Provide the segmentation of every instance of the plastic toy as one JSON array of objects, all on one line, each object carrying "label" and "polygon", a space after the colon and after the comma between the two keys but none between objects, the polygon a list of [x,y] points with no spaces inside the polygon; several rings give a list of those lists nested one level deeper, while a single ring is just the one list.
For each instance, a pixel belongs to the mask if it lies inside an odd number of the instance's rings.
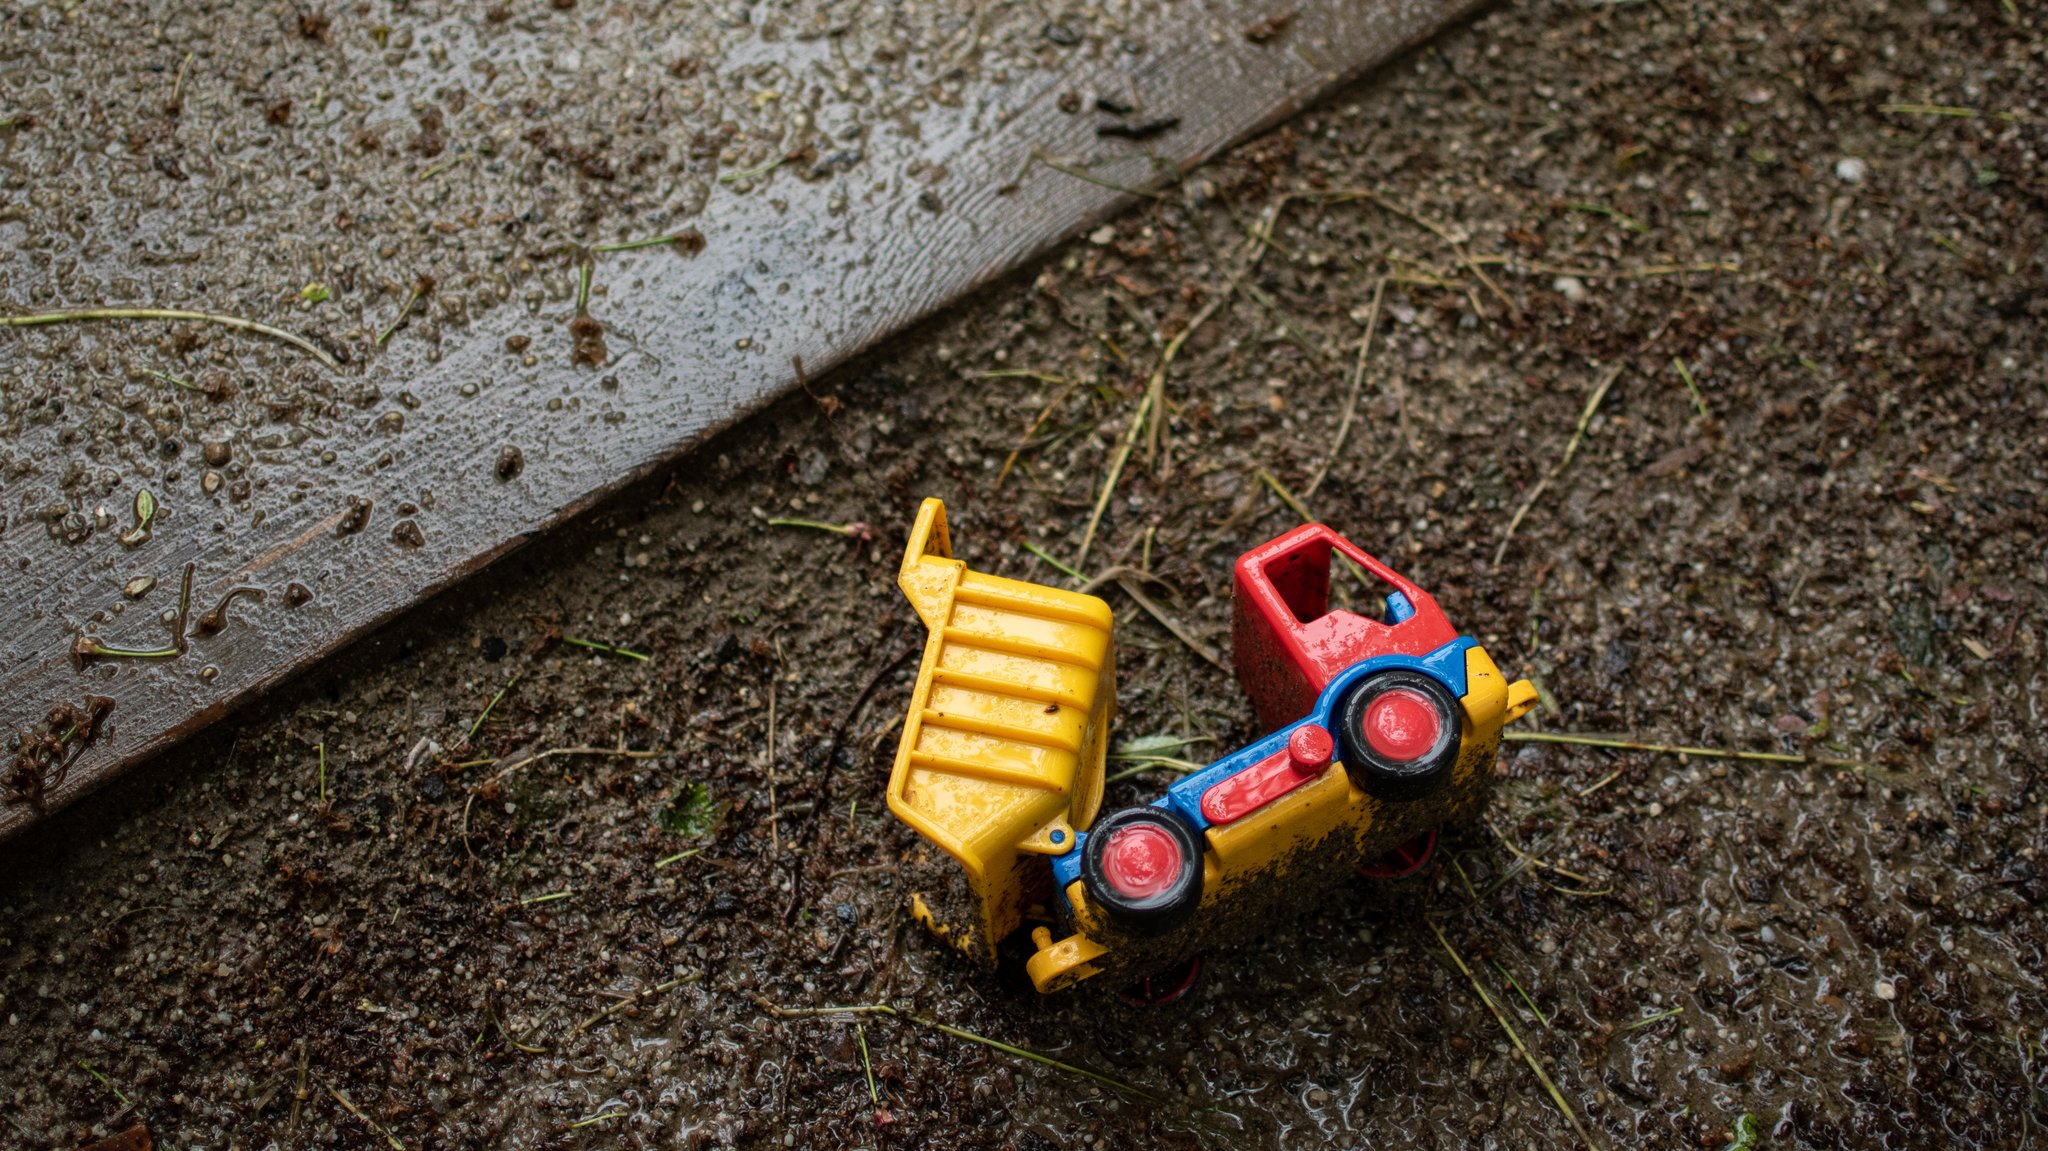
[{"label": "plastic toy", "polygon": [[[898,579],[931,630],[889,790],[890,806],[961,865],[914,872],[916,916],[969,955],[993,965],[1001,939],[1035,918],[1026,972],[1042,993],[1113,972],[1121,984],[1183,968],[1200,953],[1261,929],[1274,915],[1310,906],[1354,874],[1399,876],[1426,863],[1437,826],[1474,815],[1488,799],[1501,728],[1533,706],[1537,694],[1526,680],[1510,684],[1475,640],[1458,636],[1431,597],[1323,525],[1308,525],[1245,554],[1236,567],[1234,649],[1238,674],[1269,734],[1176,783],[1157,801],[1096,816],[1113,694],[1111,612],[1098,598],[972,573],[950,556],[941,503],[926,500]],[[1383,609],[1364,614],[1330,605],[1332,564],[1339,556],[1388,588]]]}]

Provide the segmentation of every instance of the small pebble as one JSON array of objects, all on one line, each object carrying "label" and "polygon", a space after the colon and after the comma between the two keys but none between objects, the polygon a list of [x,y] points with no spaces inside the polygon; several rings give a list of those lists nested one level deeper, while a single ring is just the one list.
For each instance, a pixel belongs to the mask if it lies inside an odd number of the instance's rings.
[{"label": "small pebble", "polygon": [[1565,297],[1567,301],[1576,304],[1584,301],[1589,295],[1587,288],[1579,278],[1572,276],[1558,276],[1553,283],[1552,288]]},{"label": "small pebble", "polygon": [[1893,981],[1881,979],[1875,984],[1875,993],[1879,999],[1886,1001],[1894,1001],[1897,996],[1897,988]]},{"label": "small pebble", "polygon": [[1867,173],[1867,165],[1864,160],[1854,157],[1845,157],[1835,164],[1835,174],[1843,183],[1854,185],[1862,183]]}]

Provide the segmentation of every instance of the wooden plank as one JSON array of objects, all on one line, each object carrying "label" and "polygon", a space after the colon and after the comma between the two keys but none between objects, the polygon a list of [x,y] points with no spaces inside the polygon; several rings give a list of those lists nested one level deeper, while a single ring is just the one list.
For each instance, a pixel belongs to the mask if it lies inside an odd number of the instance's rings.
[{"label": "wooden plank", "polygon": [[[1317,0],[1272,23],[1288,5],[1221,1],[1142,6],[1118,42],[1004,83],[972,81],[963,96],[907,112],[901,131],[869,134],[859,166],[828,178],[776,180],[767,194],[713,198],[694,222],[706,243],[693,258],[666,246],[604,255],[601,275],[620,288],[593,305],[610,361],[597,368],[557,355],[508,356],[506,340],[537,325],[516,303],[485,311],[428,356],[402,339],[331,371],[335,387],[409,399],[345,417],[326,466],[311,471],[280,454],[266,460],[268,497],[242,502],[204,498],[197,460],[151,490],[162,509],[145,540],[121,542],[139,480],[125,480],[103,502],[115,523],[59,522],[32,477],[92,465],[88,442],[17,420],[6,445],[15,460],[36,460],[30,480],[1,473],[0,632],[0,730],[26,735],[29,758],[13,765],[14,800],[0,802],[0,839],[82,795],[117,772],[229,713],[296,671],[637,478],[793,385],[793,358],[820,372],[1105,217],[1133,198],[1111,186],[1152,187],[1298,108],[1477,6],[1467,0]],[[1107,119],[1063,95],[1136,92],[1149,120],[1178,119],[1138,139],[1097,134]],[[134,335],[125,321],[61,328],[66,356],[87,357]],[[29,341],[59,339],[52,328],[0,331],[0,377],[18,387]],[[286,344],[256,353],[275,366],[311,363]],[[91,647],[176,650],[162,659],[89,653]],[[230,604],[224,623],[207,615],[234,588],[258,589]],[[181,622],[170,616],[188,570],[191,606]],[[137,600],[123,594],[140,572],[157,583]],[[651,46],[644,67],[667,66]]]}]

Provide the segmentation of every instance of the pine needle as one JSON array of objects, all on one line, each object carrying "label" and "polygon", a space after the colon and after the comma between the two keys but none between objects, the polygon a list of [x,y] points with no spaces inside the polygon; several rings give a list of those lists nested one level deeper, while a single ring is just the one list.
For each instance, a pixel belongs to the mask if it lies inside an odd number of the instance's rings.
[{"label": "pine needle", "polygon": [[1585,1144],[1594,1151],[1599,1151],[1599,1147],[1564,1097],[1504,1014],[1434,920],[1426,920],[1444,949],[1458,968],[1468,979],[1483,1002],[1503,1029],[1553,1101]]}]

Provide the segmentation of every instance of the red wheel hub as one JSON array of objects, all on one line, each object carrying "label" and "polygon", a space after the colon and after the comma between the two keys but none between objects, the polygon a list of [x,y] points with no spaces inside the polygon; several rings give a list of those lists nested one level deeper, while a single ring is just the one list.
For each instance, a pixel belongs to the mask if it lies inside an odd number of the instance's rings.
[{"label": "red wheel hub", "polygon": [[1398,879],[1413,875],[1425,867],[1433,855],[1437,834],[1434,828],[1388,851],[1376,859],[1357,868],[1360,876],[1375,879]]},{"label": "red wheel hub", "polygon": [[1184,862],[1180,844],[1167,831],[1155,826],[1136,824],[1114,830],[1101,856],[1102,877],[1118,892],[1131,900],[1143,900],[1155,897],[1169,890],[1179,878]]},{"label": "red wheel hub", "polygon": [[1146,978],[1120,993],[1122,1000],[1134,1006],[1164,1006],[1179,1001],[1193,988],[1201,972],[1201,957],[1197,955],[1189,959],[1184,969]]},{"label": "red wheel hub", "polygon": [[1371,700],[1364,714],[1363,735],[1374,752],[1392,761],[1405,763],[1420,759],[1435,747],[1442,732],[1442,722],[1432,701],[1419,691],[1403,687],[1386,691]]}]

